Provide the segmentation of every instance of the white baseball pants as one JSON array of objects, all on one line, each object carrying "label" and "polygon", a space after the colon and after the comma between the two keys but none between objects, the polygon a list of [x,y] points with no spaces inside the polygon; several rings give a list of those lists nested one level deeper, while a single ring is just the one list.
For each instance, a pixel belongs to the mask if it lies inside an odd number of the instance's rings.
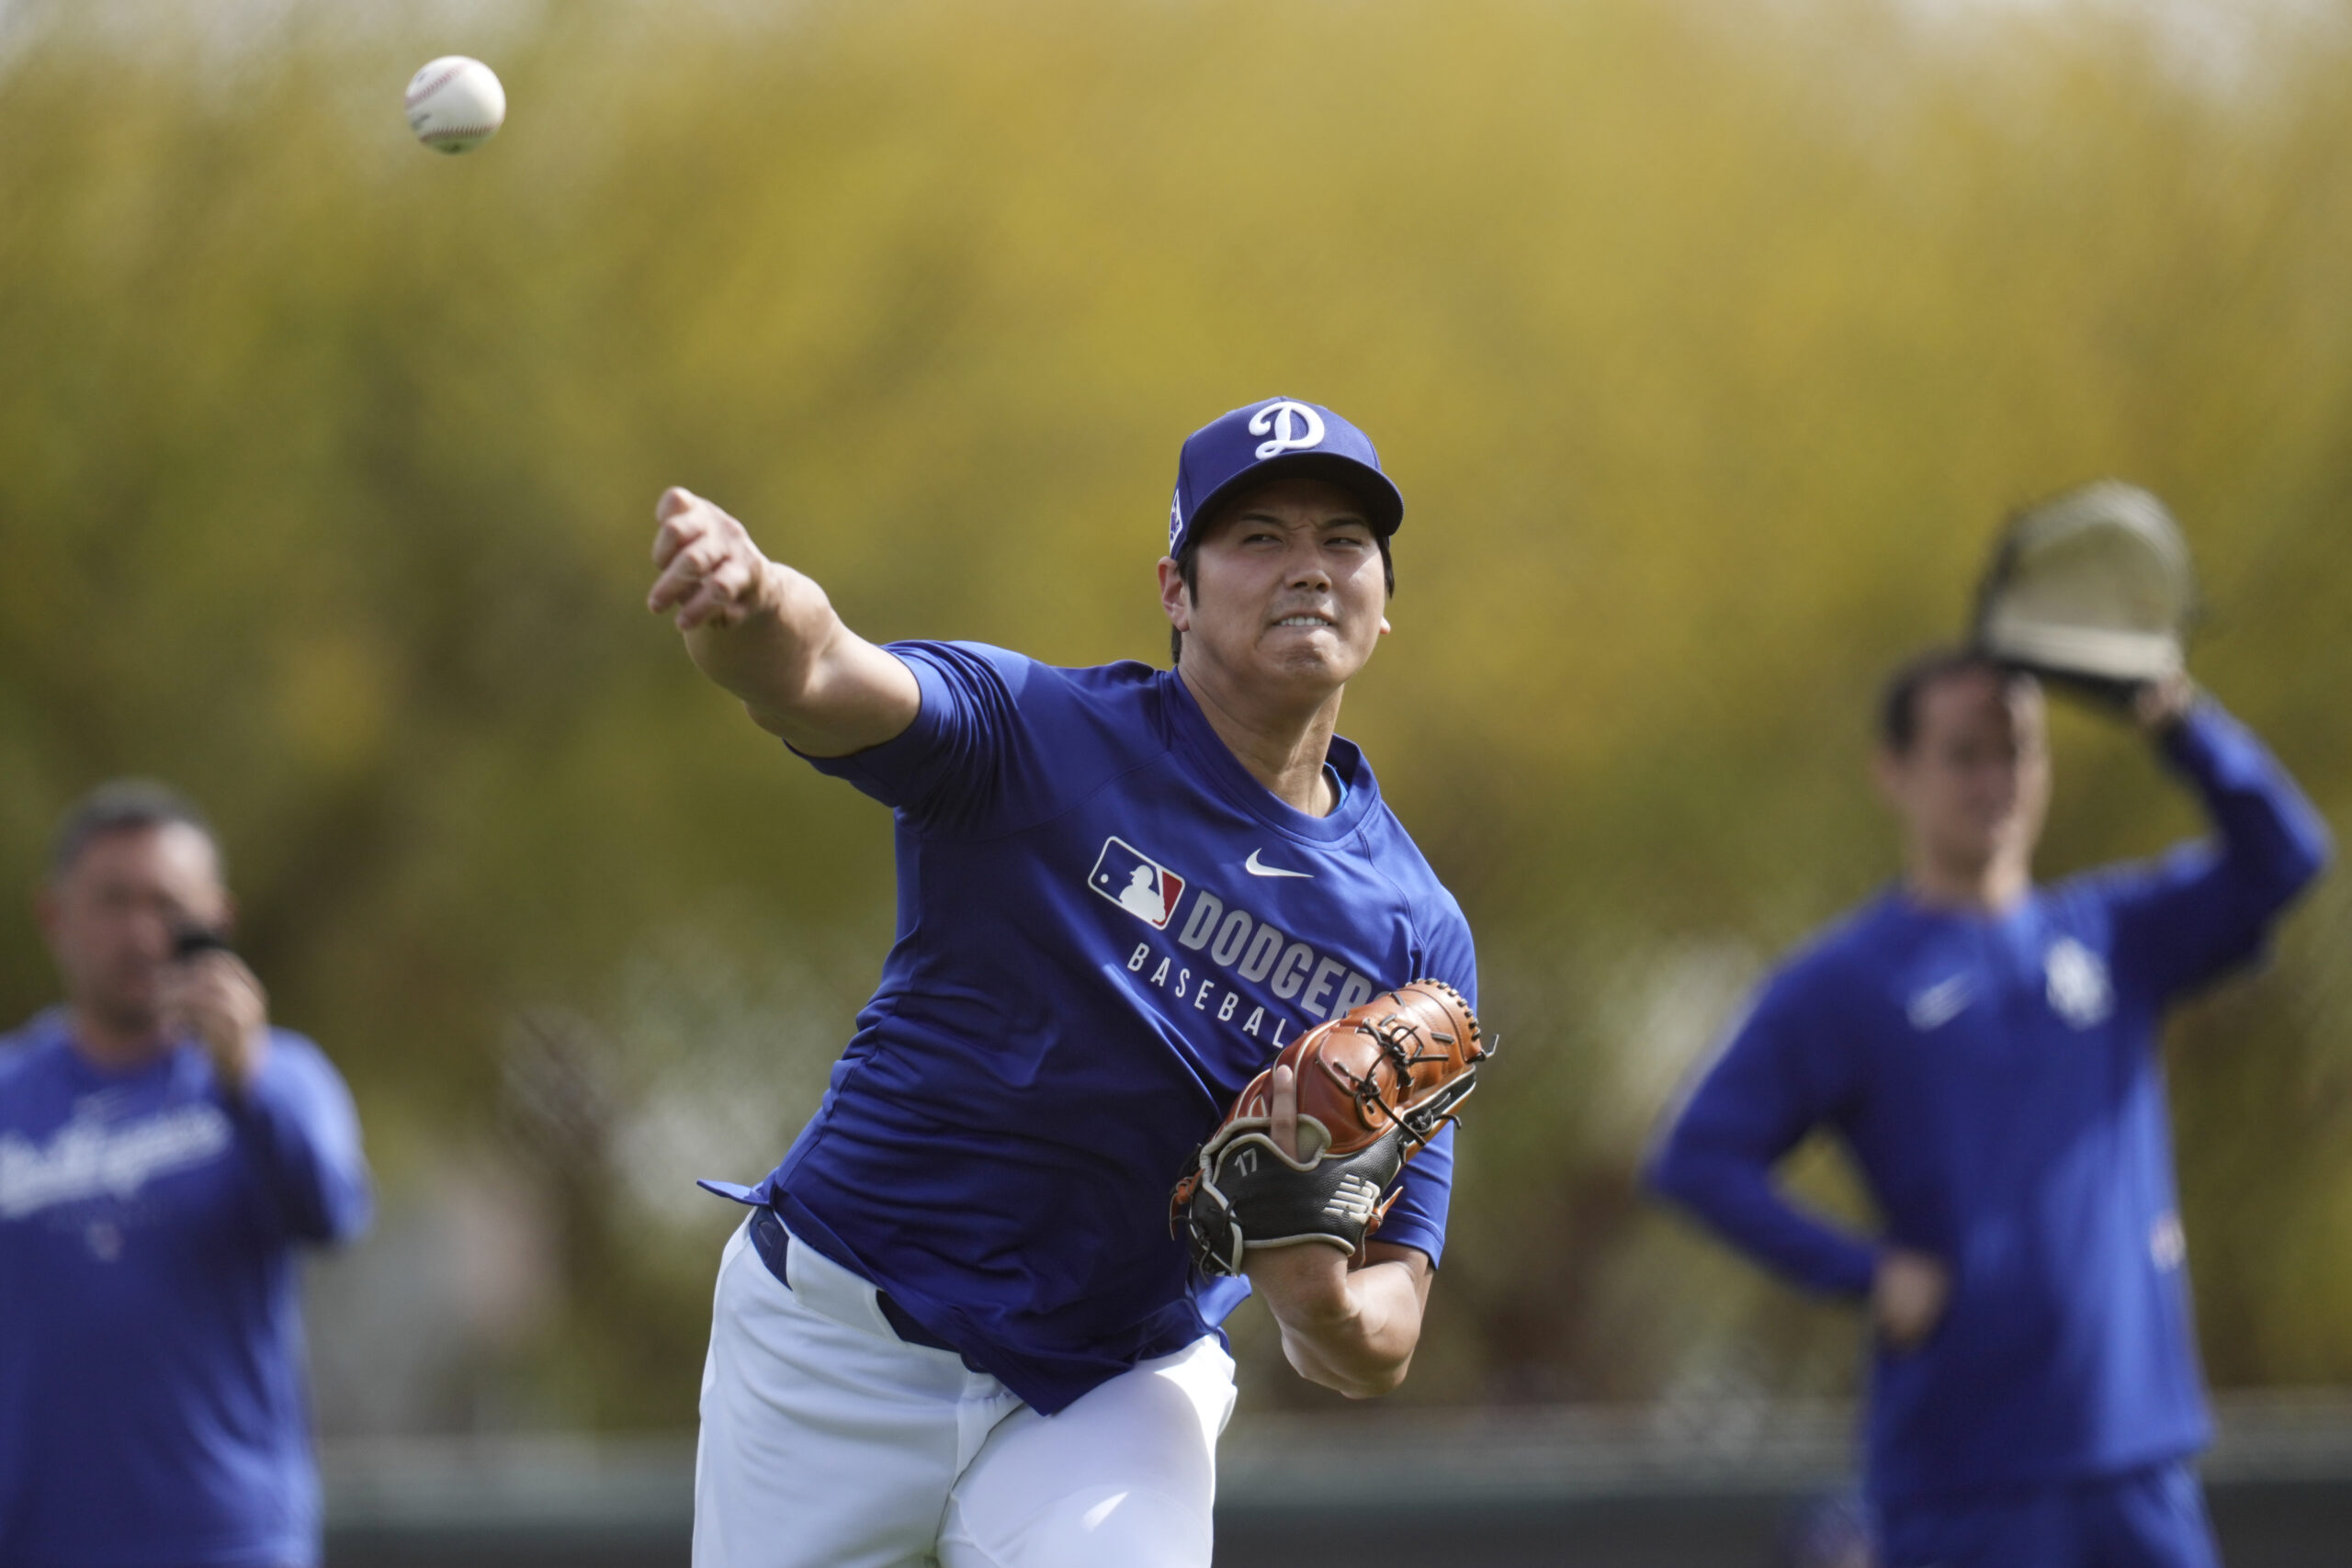
[{"label": "white baseball pants", "polygon": [[802,1244],[788,1247],[786,1288],[763,1262],[741,1227],[722,1253],[701,1400],[693,1568],[1210,1568],[1216,1444],[1234,1404],[1233,1363],[1215,1336],[1129,1370],[1052,1416],[1041,1416],[991,1376],[969,1370],[956,1354],[900,1341],[877,1306],[875,1287]]}]

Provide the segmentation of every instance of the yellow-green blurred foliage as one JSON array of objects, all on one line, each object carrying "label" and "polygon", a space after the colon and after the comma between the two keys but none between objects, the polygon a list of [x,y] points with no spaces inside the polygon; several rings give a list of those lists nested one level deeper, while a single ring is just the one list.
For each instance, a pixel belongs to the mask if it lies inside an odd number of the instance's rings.
[{"label": "yellow-green blurred foliage", "polygon": [[[1891,660],[1958,628],[1972,576],[2005,506],[2100,473],[2152,485],[2186,520],[2216,610],[2197,668],[2278,746],[2341,828],[2352,801],[2345,503],[2352,494],[2352,107],[2340,14],[2244,31],[2228,59],[2110,12],[1810,3],[1244,0],[837,1],[772,8],[554,5],[468,24],[451,8],[147,15],[148,7],[9,7],[0,148],[0,884],[28,888],[54,812],[97,778],[131,770],[176,779],[216,811],[279,1016],[322,1038],[356,1080],[394,1196],[472,1149],[548,1190],[567,1294],[493,1371],[547,1419],[689,1420],[721,1204],[663,1199],[697,1173],[751,1178],[782,1149],[879,964],[891,897],[885,815],[763,740],[641,609],[652,499],[670,481],[718,497],[872,635],[980,637],[1072,663],[1162,653],[1151,577],[1178,439],[1226,407],[1280,392],[1332,402],[1373,432],[1408,499],[1392,637],[1347,705],[1393,801],[1473,916],[1503,1055],[1473,1116],[1431,1341],[1405,1398],[1593,1397],[1848,1387],[1855,1332],[1636,1202],[1630,1178],[1652,1117],[1763,962],[1893,870],[1862,772],[1868,701]],[[2227,1382],[2352,1379],[2352,896],[2334,887],[2293,920],[2276,963],[2175,1030],[2175,1094],[2208,1365]],[[2047,871],[2154,850],[2197,820],[2129,738],[2067,722]],[[410,68],[452,50],[490,56],[510,88],[511,124],[481,152],[447,160],[410,141],[396,100]],[[0,919],[0,999],[20,1015],[52,984],[20,899]],[[1308,1399],[1251,1329],[1252,1400]]]}]

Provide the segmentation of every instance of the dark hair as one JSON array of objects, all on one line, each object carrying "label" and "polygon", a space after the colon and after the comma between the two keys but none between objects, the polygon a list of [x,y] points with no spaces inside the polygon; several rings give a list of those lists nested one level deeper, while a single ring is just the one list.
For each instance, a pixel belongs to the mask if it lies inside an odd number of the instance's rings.
[{"label": "dark hair", "polygon": [[1989,674],[2000,681],[2005,689],[2030,681],[2030,675],[1979,649],[1966,647],[1942,647],[1918,653],[1898,667],[1883,686],[1878,712],[1877,731],[1880,744],[1898,756],[1908,752],[1918,738],[1920,700],[1927,690],[1946,681],[1974,674]]},{"label": "dark hair", "polygon": [[[1189,534],[1183,547],[1174,558],[1188,598],[1196,598],[1197,591],[1199,540],[1207,528],[1200,525]],[[1396,576],[1388,535],[1375,531],[1374,536],[1384,569],[1385,594],[1392,600],[1396,592]],[[1181,659],[1182,631],[1170,626],[1171,669]]]},{"label": "dark hair", "polygon": [[213,848],[216,863],[220,862],[219,844],[209,822],[190,799],[169,786],[151,780],[126,778],[104,782],[83,796],[62,818],[51,838],[48,873],[53,881],[68,874],[93,840],[113,833],[154,829],[176,824],[188,826],[201,832]]}]

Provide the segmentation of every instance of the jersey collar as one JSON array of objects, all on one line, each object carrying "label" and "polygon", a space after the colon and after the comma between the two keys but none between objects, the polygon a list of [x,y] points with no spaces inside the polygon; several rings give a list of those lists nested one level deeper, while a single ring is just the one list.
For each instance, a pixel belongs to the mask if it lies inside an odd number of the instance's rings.
[{"label": "jersey collar", "polygon": [[1887,886],[1881,900],[1882,908],[1894,919],[1923,926],[2001,931],[2030,923],[2042,902],[2042,891],[2038,884],[2030,887],[2025,897],[2007,909],[1997,912],[1929,904],[1917,900],[1899,880]]}]

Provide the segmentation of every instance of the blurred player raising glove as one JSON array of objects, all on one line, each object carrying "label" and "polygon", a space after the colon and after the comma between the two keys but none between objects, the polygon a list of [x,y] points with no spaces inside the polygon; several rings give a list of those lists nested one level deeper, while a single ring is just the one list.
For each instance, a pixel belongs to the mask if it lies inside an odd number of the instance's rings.
[{"label": "blurred player raising glove", "polygon": [[[1195,1263],[1207,1274],[1238,1275],[1248,1249],[1321,1243],[1358,1255],[1394,1200],[1380,1197],[1475,1087],[1477,1065],[1494,1054],[1465,998],[1440,981],[1419,980],[1381,995],[1298,1038],[1245,1089],[1170,1197],[1170,1230],[1184,1229]],[[1272,1081],[1279,1067],[1289,1067],[1297,1089],[1296,1158],[1276,1144]]]}]

